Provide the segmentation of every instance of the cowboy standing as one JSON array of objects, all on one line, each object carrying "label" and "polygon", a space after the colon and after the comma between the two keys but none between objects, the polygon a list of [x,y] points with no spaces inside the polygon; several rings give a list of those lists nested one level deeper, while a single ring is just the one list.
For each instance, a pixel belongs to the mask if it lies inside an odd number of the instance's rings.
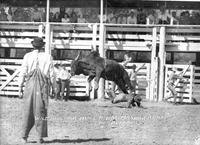
[{"label": "cowboy standing", "polygon": [[[43,47],[45,43],[42,38],[37,37],[31,42],[32,44],[34,49],[33,51],[28,53],[24,56],[21,70],[19,80],[19,95],[20,97],[24,96],[24,113],[22,135],[22,143],[26,143],[30,131],[33,126],[35,125],[37,133],[38,133],[38,140],[39,144],[44,142],[43,137],[47,137],[47,115],[48,101],[50,81],[51,76],[53,76],[53,70],[52,59],[51,55],[48,54],[43,52]],[[26,80],[25,88],[24,89],[24,94],[22,88],[25,81]]]},{"label": "cowboy standing", "polygon": [[175,85],[176,80],[178,79],[182,79],[183,78],[182,75],[178,74],[180,75],[176,74],[177,70],[177,68],[173,67],[172,70],[169,75],[168,83],[167,87],[170,91],[172,95],[172,96],[167,97],[165,100],[167,100],[171,98],[174,98],[174,103],[176,103],[177,93],[177,91],[175,89],[176,86]]},{"label": "cowboy standing", "polygon": [[[59,73],[59,77],[61,81],[61,100],[65,99],[63,100],[68,101],[70,92],[70,81],[71,75],[67,69],[66,68],[64,64],[61,66],[61,69]],[[65,90],[66,88],[66,95],[64,95]]]}]

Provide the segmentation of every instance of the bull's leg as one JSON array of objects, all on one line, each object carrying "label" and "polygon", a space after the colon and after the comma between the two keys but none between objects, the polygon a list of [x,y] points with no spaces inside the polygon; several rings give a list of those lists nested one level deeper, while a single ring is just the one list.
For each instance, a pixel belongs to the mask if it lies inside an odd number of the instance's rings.
[{"label": "bull's leg", "polygon": [[120,79],[116,81],[117,86],[118,84],[119,89],[120,89],[124,92],[122,93],[128,94],[128,92],[126,88],[126,85],[122,79]]},{"label": "bull's leg", "polygon": [[123,74],[123,80],[126,86],[127,85],[131,91],[132,93],[134,90],[134,89],[132,85],[131,86],[131,82],[127,72],[125,71]]},{"label": "bull's leg", "polygon": [[97,68],[99,67],[96,68],[96,72],[95,83],[94,81],[95,85],[94,83],[95,87],[95,91],[96,90],[99,88],[99,82],[103,69],[104,68]]},{"label": "bull's leg", "polygon": [[94,78],[95,76],[94,75],[90,75],[88,78],[88,81],[87,79],[89,86],[89,91],[93,90],[92,89],[91,82]]}]

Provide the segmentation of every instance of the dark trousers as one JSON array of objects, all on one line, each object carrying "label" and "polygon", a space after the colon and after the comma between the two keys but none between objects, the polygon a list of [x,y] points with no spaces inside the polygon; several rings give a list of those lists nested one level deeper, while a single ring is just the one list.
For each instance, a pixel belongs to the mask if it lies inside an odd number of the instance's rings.
[{"label": "dark trousers", "polygon": [[53,88],[54,96],[56,100],[60,98],[61,84],[61,83],[60,79],[56,80],[56,78],[53,83]]},{"label": "dark trousers", "polygon": [[168,84],[167,87],[170,91],[172,95],[173,96],[171,96],[165,99],[167,100],[171,98],[174,98],[174,103],[176,103],[177,93],[177,91],[176,91],[174,86],[172,84]]},{"label": "dark trousers", "polygon": [[23,138],[27,138],[31,129],[35,125],[37,133],[39,138],[46,137],[47,137],[47,112],[48,102],[49,88],[49,84],[47,78],[40,72],[41,71],[37,69],[35,70],[29,74],[30,76],[27,80],[26,85],[24,91],[24,107],[23,111],[24,113],[22,131],[22,136]]},{"label": "dark trousers", "polygon": [[[70,81],[68,80],[61,80],[61,99],[64,100],[62,99],[67,100],[69,99],[70,89]],[[65,92],[65,88],[66,90],[66,95],[64,94]]]}]

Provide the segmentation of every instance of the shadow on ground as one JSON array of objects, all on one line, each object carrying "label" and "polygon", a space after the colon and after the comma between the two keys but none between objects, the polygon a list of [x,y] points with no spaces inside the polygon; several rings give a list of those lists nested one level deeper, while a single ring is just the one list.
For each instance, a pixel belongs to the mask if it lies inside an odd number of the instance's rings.
[{"label": "shadow on ground", "polygon": [[95,142],[108,141],[111,139],[109,138],[94,138],[92,139],[56,139],[48,141],[45,141],[45,143],[78,143],[91,142]]}]

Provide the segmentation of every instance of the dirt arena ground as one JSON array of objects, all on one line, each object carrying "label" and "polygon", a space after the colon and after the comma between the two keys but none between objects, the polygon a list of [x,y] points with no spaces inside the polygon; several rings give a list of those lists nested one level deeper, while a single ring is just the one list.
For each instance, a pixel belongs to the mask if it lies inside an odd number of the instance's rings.
[{"label": "dirt arena ground", "polygon": [[[48,116],[48,125],[49,137],[45,139],[45,144],[55,145],[64,144],[75,145],[73,144],[82,145],[200,145],[200,105],[174,105],[166,103],[155,103],[144,101],[143,103],[143,108],[135,108],[129,109],[125,108],[126,103],[115,104],[111,104],[109,100],[79,101],[73,100],[65,102],[50,100]],[[20,144],[20,140],[22,119],[22,108],[23,110],[22,100],[15,98],[0,97],[0,137],[1,135],[0,144],[3,145],[9,145],[7,144],[15,145]],[[37,136],[36,135],[35,128],[33,128],[28,139],[29,143],[27,144],[37,144],[35,141]]]}]

